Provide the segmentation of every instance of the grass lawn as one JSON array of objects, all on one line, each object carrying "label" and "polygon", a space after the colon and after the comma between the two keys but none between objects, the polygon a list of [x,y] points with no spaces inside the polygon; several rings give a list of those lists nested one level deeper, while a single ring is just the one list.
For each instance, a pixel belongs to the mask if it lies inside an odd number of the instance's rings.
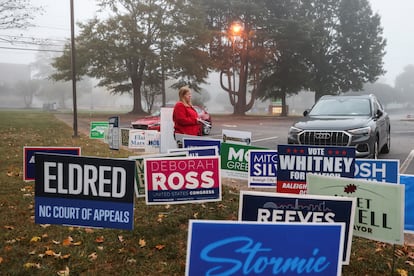
[{"label": "grass lawn", "polygon": [[[143,198],[135,199],[134,229],[130,231],[124,230],[83,228],[54,225],[40,225],[34,223],[34,182],[23,182],[23,146],[80,146],[83,156],[122,158],[137,154],[124,150],[114,151],[101,141],[90,139],[84,135],[74,138],[72,129],[49,113],[26,111],[2,110],[0,114],[0,156],[0,232],[0,275],[183,275],[185,271],[188,219],[237,220],[239,191],[225,185],[223,189],[222,201],[217,203],[189,204],[162,206],[147,206]],[[343,267],[343,275],[414,275],[414,248],[407,246],[396,246],[360,238],[353,238],[351,264]]]}]

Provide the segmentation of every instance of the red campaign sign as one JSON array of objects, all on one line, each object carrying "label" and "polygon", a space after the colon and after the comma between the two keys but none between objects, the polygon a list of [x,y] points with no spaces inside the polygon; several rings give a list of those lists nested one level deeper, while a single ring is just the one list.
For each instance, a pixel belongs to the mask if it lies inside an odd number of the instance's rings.
[{"label": "red campaign sign", "polygon": [[214,201],[221,201],[221,187],[220,160],[220,156],[204,156],[196,157],[193,156],[189,157],[180,157],[164,159],[151,158],[145,159],[145,172],[146,194],[146,200],[147,204],[163,204],[186,203]]}]

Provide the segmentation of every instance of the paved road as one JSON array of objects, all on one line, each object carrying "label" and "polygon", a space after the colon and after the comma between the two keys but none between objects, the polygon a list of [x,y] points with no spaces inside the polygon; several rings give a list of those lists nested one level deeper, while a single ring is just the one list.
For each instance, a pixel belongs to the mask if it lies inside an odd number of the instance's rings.
[{"label": "paved road", "polygon": [[[246,131],[252,132],[252,145],[273,149],[277,149],[277,144],[286,144],[287,140],[287,135],[289,128],[297,118],[293,117],[257,116],[244,116],[220,115],[213,115],[213,126],[210,138],[221,138],[223,129]],[[400,173],[405,174],[414,174],[414,119],[408,119],[402,115],[391,115],[391,149],[390,154],[380,155],[380,158],[387,159],[396,159],[400,161]],[[89,135],[89,126],[91,121],[107,121],[109,116],[96,115],[92,115],[87,117],[83,116],[78,118],[78,132]],[[125,115],[120,115],[121,127],[129,127],[131,121],[137,119],[137,116]],[[56,117],[61,120],[66,122],[69,126],[73,127],[73,119],[71,114],[61,114],[57,113]]]}]

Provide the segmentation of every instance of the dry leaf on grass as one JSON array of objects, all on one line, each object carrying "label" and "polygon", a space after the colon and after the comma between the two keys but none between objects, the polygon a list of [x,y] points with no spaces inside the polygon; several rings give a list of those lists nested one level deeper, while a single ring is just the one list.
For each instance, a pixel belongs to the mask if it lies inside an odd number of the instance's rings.
[{"label": "dry leaf on grass", "polygon": [[408,276],[408,272],[406,270],[402,269],[397,269],[397,271],[398,275],[403,276]]},{"label": "dry leaf on grass", "polygon": [[124,241],[124,239],[122,235],[120,235],[119,234],[118,239],[122,244]]},{"label": "dry leaf on grass", "polygon": [[100,236],[96,238],[95,241],[97,243],[103,243],[104,241],[104,236]]},{"label": "dry leaf on grass", "polygon": [[70,274],[70,272],[69,267],[66,266],[65,270],[61,270],[57,272],[57,275],[62,276],[69,276]]},{"label": "dry leaf on grass", "polygon": [[22,266],[25,266],[23,267],[27,269],[34,268],[40,269],[41,267],[39,263],[32,263],[28,262],[30,263],[26,263]]},{"label": "dry leaf on grass", "polygon": [[96,252],[91,253],[89,256],[88,254],[88,259],[92,261],[96,260],[98,256]]},{"label": "dry leaf on grass", "polygon": [[46,250],[45,253],[45,255],[50,256],[56,255],[55,254],[55,252],[54,251],[49,249],[50,250]]},{"label": "dry leaf on grass", "polygon": [[157,250],[161,250],[165,248],[165,245],[164,245],[158,244],[160,245],[156,245],[155,247]]},{"label": "dry leaf on grass", "polygon": [[31,242],[36,242],[41,241],[41,237],[37,236],[33,237],[32,237],[30,241]]},{"label": "dry leaf on grass", "polygon": [[73,238],[69,236],[68,238],[67,236],[67,238],[63,240],[62,245],[67,246],[71,245],[73,240]]},{"label": "dry leaf on grass", "polygon": [[145,247],[146,245],[146,241],[143,239],[139,239],[139,244],[141,248]]}]

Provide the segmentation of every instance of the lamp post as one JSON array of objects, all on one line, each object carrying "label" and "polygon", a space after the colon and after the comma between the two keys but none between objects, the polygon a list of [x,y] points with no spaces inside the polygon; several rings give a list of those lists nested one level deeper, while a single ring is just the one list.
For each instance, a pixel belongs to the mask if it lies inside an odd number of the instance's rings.
[{"label": "lamp post", "polygon": [[[233,76],[233,91],[236,92],[235,85],[235,71],[236,67],[235,56],[235,40],[236,36],[240,36],[240,34],[242,30],[242,25],[238,22],[234,22],[233,24],[232,22],[231,28],[230,26],[232,41],[232,54]],[[235,97],[235,94],[233,94],[233,97]]]}]

